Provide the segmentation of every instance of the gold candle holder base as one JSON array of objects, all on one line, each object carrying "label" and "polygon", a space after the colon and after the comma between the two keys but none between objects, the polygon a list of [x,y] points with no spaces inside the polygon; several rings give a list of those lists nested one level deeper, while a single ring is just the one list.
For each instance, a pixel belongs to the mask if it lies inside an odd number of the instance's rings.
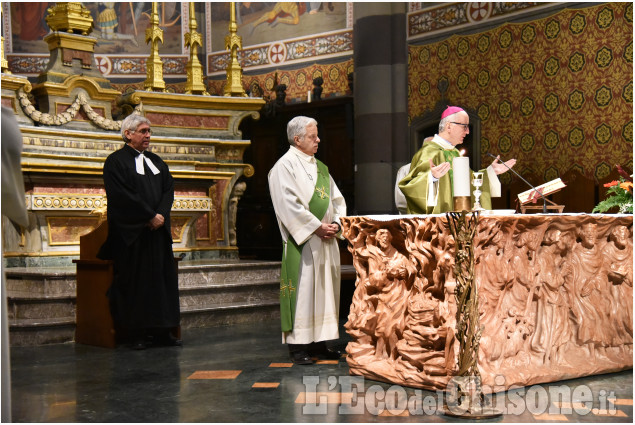
[{"label": "gold candle holder base", "polygon": [[469,196],[455,196],[454,199],[454,211],[471,211],[471,197]]}]

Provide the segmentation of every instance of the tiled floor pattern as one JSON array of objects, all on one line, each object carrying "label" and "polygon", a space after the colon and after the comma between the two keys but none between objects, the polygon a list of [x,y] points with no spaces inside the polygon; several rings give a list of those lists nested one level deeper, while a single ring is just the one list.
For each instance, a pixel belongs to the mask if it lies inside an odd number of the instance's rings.
[{"label": "tiled floor pattern", "polygon": [[[13,420],[17,422],[369,422],[462,422],[440,412],[438,393],[399,387],[364,379],[361,386],[342,391],[349,376],[346,361],[322,360],[311,366],[299,366],[289,362],[286,348],[280,344],[276,322],[216,328],[184,330],[184,347],[154,348],[139,352],[122,346],[114,350],[70,344],[52,346],[12,348]],[[583,397],[553,400],[545,396],[551,387],[547,383],[534,392],[537,397],[516,398],[509,411],[490,421],[552,423],[585,422],[617,422],[632,423],[632,370],[616,373],[553,383],[574,392],[583,387]],[[507,392],[508,399],[525,393],[526,388]],[[342,338],[334,345],[343,350],[348,337],[342,332]],[[518,409],[518,399],[527,405]]]}]

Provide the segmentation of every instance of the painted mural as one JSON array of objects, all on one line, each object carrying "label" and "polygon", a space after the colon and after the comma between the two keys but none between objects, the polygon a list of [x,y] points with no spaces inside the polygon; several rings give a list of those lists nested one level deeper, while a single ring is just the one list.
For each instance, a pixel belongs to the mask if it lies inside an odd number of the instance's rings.
[{"label": "painted mural", "polygon": [[48,46],[42,39],[50,32],[45,20],[47,9],[55,4],[54,2],[29,3],[27,2],[12,2],[9,4],[10,10],[10,15],[12,46],[12,50],[21,53],[44,53],[48,54]]},{"label": "painted mural", "polygon": [[[104,54],[142,54],[149,53],[149,48],[145,42],[145,30],[148,26],[150,18],[151,2],[83,2],[84,6],[91,12],[94,24],[94,29],[90,35],[99,39],[94,52]],[[12,50],[15,52],[48,54],[48,45],[42,40],[49,32],[45,18],[47,14],[47,9],[56,3],[50,2],[35,3],[25,2],[11,2],[10,6],[11,16]],[[164,30],[164,42],[161,48],[162,54],[182,54],[181,39],[181,2],[160,2],[158,11],[160,28]]]},{"label": "painted mural", "polygon": [[[340,2],[236,2],[236,16],[238,28],[238,33],[242,38],[243,46],[247,46],[338,30],[346,28],[346,16],[347,8],[346,3]],[[230,2],[215,2],[211,4],[212,26],[212,51],[225,51],[224,38],[228,31]]]}]

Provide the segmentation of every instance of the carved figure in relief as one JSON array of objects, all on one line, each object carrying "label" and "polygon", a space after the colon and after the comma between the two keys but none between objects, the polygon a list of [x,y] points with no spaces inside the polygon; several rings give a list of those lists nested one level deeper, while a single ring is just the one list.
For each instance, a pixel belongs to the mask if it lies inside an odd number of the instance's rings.
[{"label": "carved figure in relief", "polygon": [[237,208],[238,202],[244,193],[246,189],[246,182],[239,182],[235,184],[230,197],[228,209],[229,209],[229,241],[231,246],[237,246],[237,233],[236,229],[237,217]]},{"label": "carved figure in relief", "polygon": [[485,246],[478,257],[476,265],[476,275],[479,280],[479,291],[481,296],[479,300],[479,307],[483,310],[489,311],[494,313],[491,317],[498,317],[499,308],[503,298],[501,295],[508,286],[513,280],[513,271],[509,266],[510,259],[505,254],[505,234],[501,231],[496,231],[493,235],[490,243]]},{"label": "carved figure in relief", "polygon": [[451,361],[449,365],[446,358],[446,342],[449,330],[450,340],[453,334],[451,330],[443,326],[444,320],[440,313],[441,301],[425,290],[428,285],[428,279],[416,277],[407,304],[407,312],[405,320],[405,326],[402,339],[397,344],[399,353],[402,358],[417,369],[417,373],[423,371],[426,375],[443,376],[448,374],[447,370],[452,369],[454,357],[448,356]]},{"label": "carved figure in relief", "polygon": [[535,231],[525,231],[520,233],[515,243],[516,248],[509,262],[512,271],[514,275],[512,284],[503,288],[500,298],[497,305],[497,311],[511,313],[510,315],[527,318],[531,324],[534,322],[534,315],[535,309],[532,308],[534,297],[535,287],[534,283],[536,279],[537,271],[535,264],[535,259],[536,253],[541,241],[539,234]]},{"label": "carved figure in relief", "polygon": [[375,311],[377,322],[375,329],[375,335],[377,339],[375,355],[380,358],[388,358],[395,359],[397,354],[396,347],[397,341],[401,339],[404,326],[404,320],[408,297],[403,295],[410,290],[416,271],[411,262],[392,245],[392,235],[388,229],[379,229],[375,237],[378,246],[369,246],[369,263],[368,292],[376,305]]},{"label": "carved figure in relief", "polygon": [[348,333],[354,338],[354,342],[347,345],[347,352],[353,356],[374,355],[375,350],[374,337],[374,331],[376,324],[375,306],[370,300],[368,293],[369,284],[368,281],[368,261],[369,255],[366,241],[371,237],[365,232],[359,232],[356,236],[351,238],[351,245],[349,248],[353,255],[353,263],[357,272],[356,289],[354,293],[348,317],[348,322],[344,325]]},{"label": "carved figure in relief", "polygon": [[572,333],[568,319],[569,305],[564,289],[565,277],[573,273],[573,266],[564,260],[564,256],[570,244],[566,236],[559,229],[551,228],[544,235],[543,244],[537,252],[536,265],[538,272],[534,292],[537,299],[536,328],[531,341],[531,347],[534,352],[544,353],[543,360],[545,364],[562,362],[562,351],[566,344],[570,341]]},{"label": "carved figure in relief", "polygon": [[611,327],[608,322],[609,300],[603,295],[610,293],[606,287],[608,283],[606,275],[602,273],[603,258],[596,243],[597,235],[597,225],[593,223],[586,223],[581,226],[577,233],[580,242],[575,244],[573,251],[574,272],[567,276],[568,280],[568,293],[570,297],[569,303],[576,330],[576,340],[579,345],[585,346],[590,356],[595,356],[597,351],[599,355],[605,356],[605,347],[611,339]]},{"label": "carved figure in relief", "polygon": [[[489,361],[505,360],[517,356],[521,351],[525,352],[528,336],[533,333],[533,321],[529,317],[526,306],[522,301],[523,296],[528,297],[528,287],[521,285],[512,289],[515,277],[514,269],[509,265],[512,260],[511,255],[506,255],[505,247],[507,238],[506,234],[499,226],[488,230],[487,234],[492,236],[490,242],[484,246],[478,258],[476,266],[476,274],[478,278],[479,292],[479,308],[486,313],[482,317],[482,325],[491,329],[482,339],[479,354]],[[526,365],[530,362],[527,354],[513,360],[516,366]],[[529,261],[529,256],[525,250],[515,261],[518,265],[521,259]],[[506,309],[501,308],[505,299],[508,303],[513,299],[514,308]],[[527,235],[520,240],[522,244],[536,239]],[[531,273],[518,273],[524,276],[531,276]],[[527,245],[534,249],[536,243]]]},{"label": "carved figure in relief", "polygon": [[610,283],[612,309],[610,311],[611,322],[615,327],[615,336],[611,342],[611,346],[616,346],[633,343],[633,319],[632,315],[633,307],[633,278],[632,271],[633,251],[632,240],[630,236],[630,230],[625,226],[621,225],[614,228],[609,235],[609,241],[603,249],[604,267]]}]

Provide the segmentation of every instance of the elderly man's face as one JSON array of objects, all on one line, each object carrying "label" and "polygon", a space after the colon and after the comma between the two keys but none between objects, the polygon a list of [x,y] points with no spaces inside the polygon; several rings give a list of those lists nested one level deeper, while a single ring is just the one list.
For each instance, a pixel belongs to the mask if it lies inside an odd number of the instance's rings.
[{"label": "elderly man's face", "polygon": [[132,131],[126,131],[126,137],[128,138],[130,146],[141,152],[145,151],[149,147],[151,134],[150,126],[146,123],[141,123],[136,130]]},{"label": "elderly man's face", "polygon": [[299,150],[308,155],[312,156],[316,153],[318,149],[318,145],[320,141],[318,134],[317,126],[313,124],[309,124],[306,128],[306,132],[304,137],[300,138],[296,136],[295,140],[296,146]]},{"label": "elderly man's face", "polygon": [[456,146],[463,143],[464,138],[469,134],[469,115],[465,112],[458,112],[452,116],[450,121],[447,125],[447,133],[448,141],[454,146]]}]

